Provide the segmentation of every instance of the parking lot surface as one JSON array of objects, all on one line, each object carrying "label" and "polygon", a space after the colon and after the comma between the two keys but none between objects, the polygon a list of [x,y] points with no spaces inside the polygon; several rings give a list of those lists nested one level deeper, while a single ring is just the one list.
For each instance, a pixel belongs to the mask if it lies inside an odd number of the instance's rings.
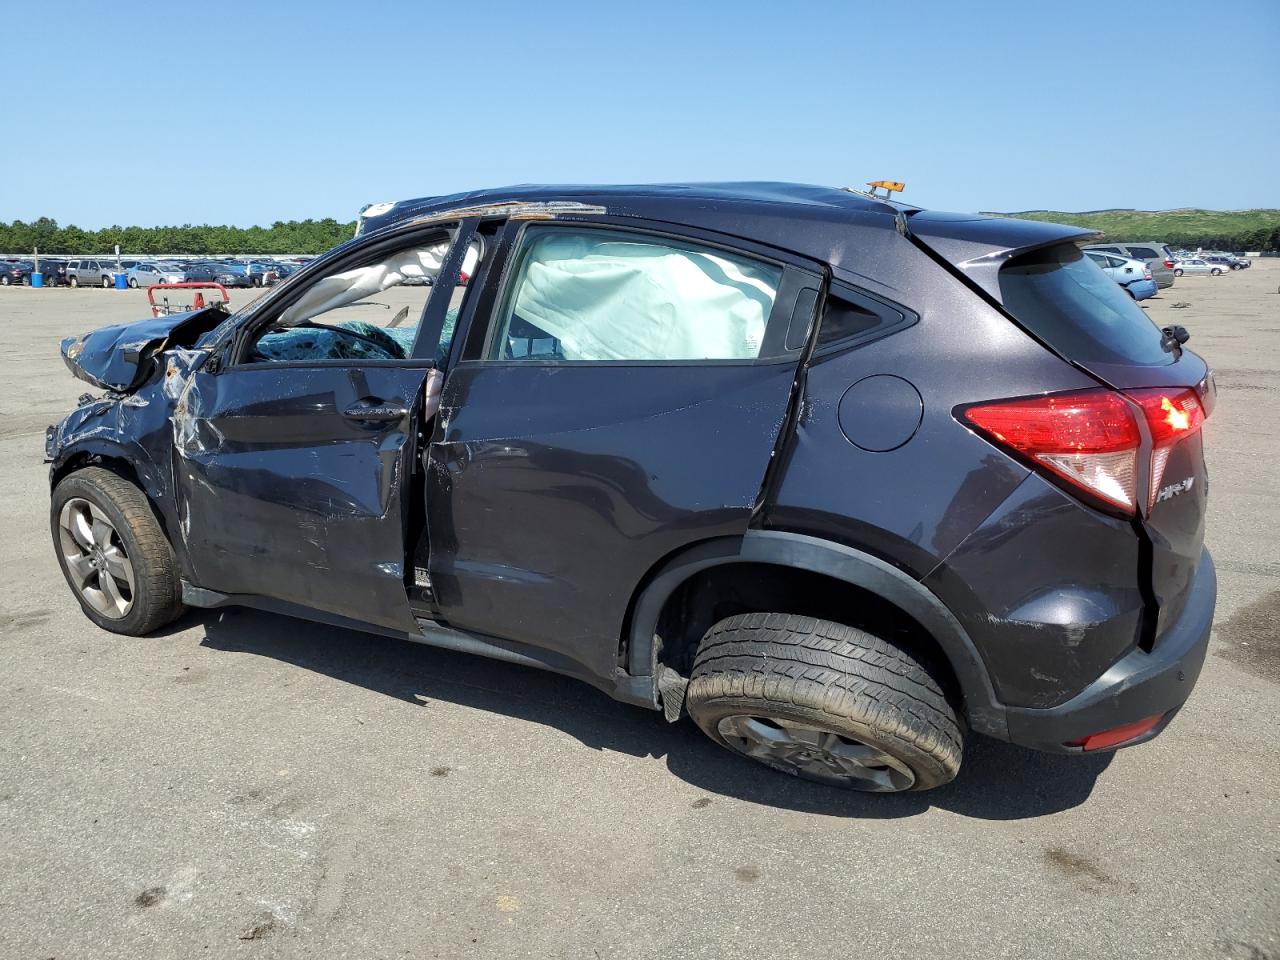
[{"label": "parking lot surface", "polygon": [[1221,399],[1206,428],[1212,486],[1208,539],[1219,569],[1219,607],[1210,655],[1190,703],[1158,740],[1111,757],[1050,757],[975,738],[958,781],[931,793],[878,797],[843,793],[759,769],[715,747],[688,722],[673,726],[567,679],[490,661],[245,610],[191,612],[160,636],[129,640],[97,630],[78,610],[50,549],[43,433],[88,387],[67,373],[56,351],[60,337],[147,315],[142,291],[4,288],[0,298],[0,958],[279,957],[1170,957],[1280,959],[1280,391],[1280,260],[1259,260],[1251,270],[1218,278],[1185,277],[1143,305],[1159,324],[1182,323],[1216,372]]}]

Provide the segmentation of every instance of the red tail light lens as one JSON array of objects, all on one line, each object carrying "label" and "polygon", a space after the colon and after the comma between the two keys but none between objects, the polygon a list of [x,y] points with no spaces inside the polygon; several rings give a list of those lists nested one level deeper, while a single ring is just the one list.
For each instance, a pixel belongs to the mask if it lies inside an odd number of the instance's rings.
[{"label": "red tail light lens", "polygon": [[1165,469],[1172,451],[1177,444],[1198,431],[1206,418],[1205,410],[1195,390],[1190,389],[1172,390],[1151,389],[1131,392],[1130,396],[1141,407],[1152,436],[1151,470],[1148,499],[1148,509],[1152,508],[1162,484]]},{"label": "red tail light lens", "polygon": [[963,418],[993,441],[1016,452],[1057,477],[1131,515],[1137,508],[1137,455],[1142,440],[1132,406],[1116,393],[1099,390],[975,405],[963,411]]},{"label": "red tail light lens", "polygon": [[1034,465],[1132,517],[1138,511],[1137,468],[1142,441],[1138,416],[1144,419],[1151,436],[1150,472],[1146,500],[1147,511],[1154,507],[1171,452],[1177,444],[1197,433],[1207,416],[1206,405],[1213,392],[1212,380],[1206,375],[1202,394],[1191,388],[1141,389],[1124,395],[1104,390],[1078,392],[980,404],[963,409],[960,417],[997,445],[1016,452]]},{"label": "red tail light lens", "polygon": [[1174,261],[1171,259],[1164,259],[1164,266],[1168,269],[1173,269],[1174,265]]}]

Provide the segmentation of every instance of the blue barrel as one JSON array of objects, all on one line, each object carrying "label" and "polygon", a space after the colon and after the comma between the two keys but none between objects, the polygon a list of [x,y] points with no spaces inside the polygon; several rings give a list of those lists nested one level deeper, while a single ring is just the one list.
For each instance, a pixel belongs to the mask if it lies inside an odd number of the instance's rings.
[{"label": "blue barrel", "polygon": [[44,278],[42,274],[38,272],[33,272],[30,276],[30,281],[31,287],[36,288],[44,287]]},{"label": "blue barrel", "polygon": [[125,273],[116,273],[114,276],[114,281],[115,289],[123,290],[128,288],[127,277]]}]

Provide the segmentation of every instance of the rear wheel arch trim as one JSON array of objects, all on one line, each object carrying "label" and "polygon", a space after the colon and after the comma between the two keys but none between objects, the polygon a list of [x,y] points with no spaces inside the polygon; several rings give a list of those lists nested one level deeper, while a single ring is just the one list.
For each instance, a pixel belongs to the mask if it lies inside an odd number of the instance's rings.
[{"label": "rear wheel arch trim", "polygon": [[772,530],[747,532],[742,538],[728,537],[697,543],[666,561],[635,600],[628,635],[627,672],[634,676],[656,676],[658,668],[655,635],[662,609],[678,587],[695,574],[711,567],[737,563],[765,563],[826,575],[874,593],[912,617],[935,640],[947,658],[963,693],[969,725],[976,731],[1004,739],[1009,738],[1005,709],[999,702],[979,652],[970,637],[945,604],[915,578],[875,556],[845,545],[801,534]]}]

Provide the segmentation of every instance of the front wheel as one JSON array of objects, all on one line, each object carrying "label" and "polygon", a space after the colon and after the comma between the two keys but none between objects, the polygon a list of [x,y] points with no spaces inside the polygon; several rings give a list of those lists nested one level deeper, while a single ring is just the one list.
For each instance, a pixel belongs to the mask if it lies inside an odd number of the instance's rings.
[{"label": "front wheel", "polygon": [[136,278],[130,278],[128,282],[130,287],[134,289],[138,288],[139,284]]},{"label": "front wheel", "polygon": [[68,279],[68,285],[73,288],[78,287],[78,281],[77,277],[73,276]]},{"label": "front wheel", "polygon": [[684,704],[697,725],[715,742],[779,771],[841,788],[872,792],[924,790],[952,781],[959,771],[964,747],[960,722],[934,677],[918,660],[895,646],[862,630],[828,621],[791,614],[759,613],[733,616],[714,625],[700,642]]},{"label": "front wheel", "polygon": [[1220,276],[1224,272],[1220,269],[1214,268],[1216,269],[1211,270],[1211,276]]},{"label": "front wheel", "polygon": [[104,275],[101,279],[101,284],[102,288],[106,289],[111,287],[112,283],[111,279]]},{"label": "front wheel", "polygon": [[180,578],[175,555],[145,496],[135,485],[107,470],[90,466],[66,476],[53,491],[50,517],[53,540],[61,570],[86,615],[97,625],[112,632],[134,636],[148,634],[182,614]]},{"label": "front wheel", "polygon": [[1175,278],[1184,276],[1184,271],[1180,269],[1176,269],[1173,271]]},{"label": "front wheel", "polygon": [[7,286],[11,284],[11,278],[6,274],[0,277],[0,285]]}]

